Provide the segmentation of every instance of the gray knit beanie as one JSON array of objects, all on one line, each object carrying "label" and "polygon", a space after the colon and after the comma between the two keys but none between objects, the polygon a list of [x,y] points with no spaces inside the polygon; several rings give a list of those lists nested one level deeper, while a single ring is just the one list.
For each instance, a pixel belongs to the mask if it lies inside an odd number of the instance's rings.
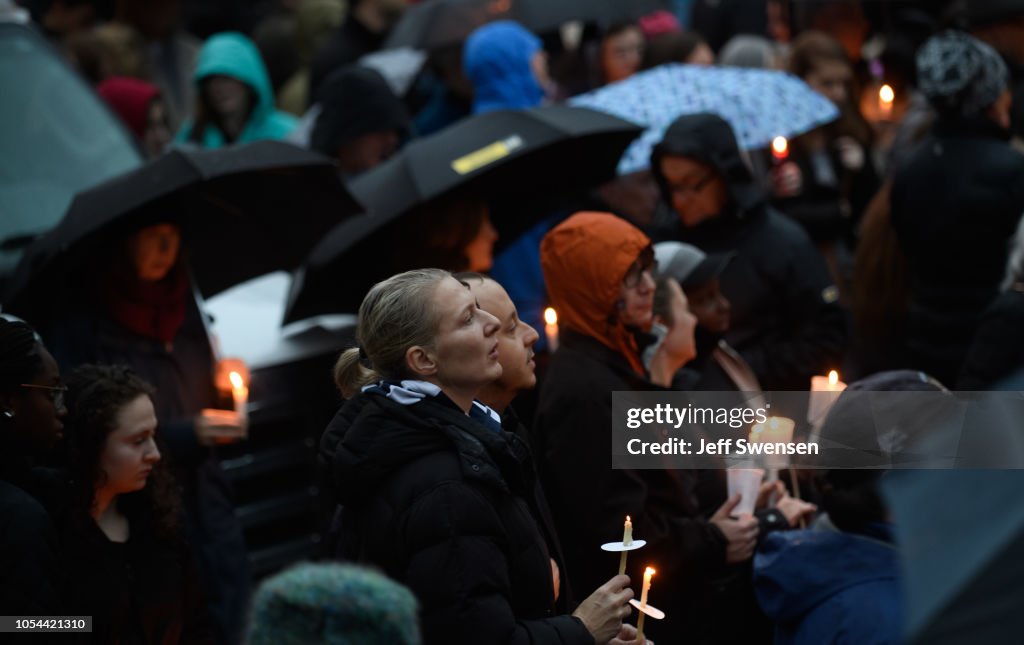
[{"label": "gray knit beanie", "polygon": [[355,566],[332,563],[301,563],[264,581],[254,596],[247,642],[251,645],[296,645],[308,643],[328,643],[334,645],[419,645],[421,641],[417,620],[417,603],[411,592],[403,586],[371,570]]},{"label": "gray knit beanie", "polygon": [[979,116],[998,99],[1008,85],[1008,69],[1000,56],[993,48],[968,34],[956,31],[944,31],[932,37],[922,46],[917,55],[918,87],[941,114],[969,118]]}]

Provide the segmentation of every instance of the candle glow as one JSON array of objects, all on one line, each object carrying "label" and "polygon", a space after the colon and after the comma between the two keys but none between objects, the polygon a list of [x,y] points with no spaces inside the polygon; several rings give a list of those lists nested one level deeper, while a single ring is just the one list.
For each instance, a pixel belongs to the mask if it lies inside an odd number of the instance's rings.
[{"label": "candle glow", "polygon": [[545,335],[548,345],[549,352],[554,352],[558,347],[558,318],[556,310],[551,307],[547,307],[544,312],[545,328]]},{"label": "candle glow", "polygon": [[879,90],[878,95],[878,103],[879,113],[882,119],[887,119],[891,118],[895,96],[893,88],[887,84],[883,84]]},{"label": "candle glow", "polygon": [[773,157],[777,160],[782,160],[788,157],[788,142],[786,138],[782,136],[778,136],[773,139],[771,146]]}]

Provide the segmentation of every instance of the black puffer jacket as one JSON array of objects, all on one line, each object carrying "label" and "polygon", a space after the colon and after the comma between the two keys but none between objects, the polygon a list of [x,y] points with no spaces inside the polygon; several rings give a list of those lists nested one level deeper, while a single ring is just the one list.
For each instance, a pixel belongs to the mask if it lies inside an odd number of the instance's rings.
[{"label": "black puffer jacket", "polygon": [[910,271],[911,299],[907,317],[907,349],[910,367],[924,371],[946,384],[955,383],[984,309],[994,300],[1005,269],[1008,243],[1024,211],[1024,157],[1004,141],[1007,134],[988,122],[938,122],[931,137],[921,143],[894,176],[891,200],[892,222]]},{"label": "black puffer jacket", "polygon": [[683,117],[672,124],[652,154],[652,171],[661,188],[666,205],[670,202],[667,185],[660,171],[660,158],[668,154],[700,160],[716,169],[727,184],[732,203],[719,216],[687,230],[672,208],[661,208],[650,234],[654,241],[678,240],[692,244],[709,254],[736,252],[735,258],[720,276],[722,290],[732,305],[732,325],[725,338],[751,366],[764,390],[808,390],[811,377],[839,365],[847,337],[845,316],[837,303],[838,291],[832,283],[820,254],[800,226],[766,205],[764,195],[741,158],[732,130],[724,120],[710,113]]},{"label": "black puffer jacket", "polygon": [[487,428],[466,416],[442,394],[405,407],[376,392],[366,392],[346,403],[329,426],[321,442],[320,464],[343,509],[338,550],[346,559],[379,567],[390,577],[410,587],[419,601],[425,643],[552,644],[593,644],[593,639],[580,620],[566,615],[555,616],[552,577],[548,550],[530,508],[535,482],[530,455],[525,443],[514,435]]}]

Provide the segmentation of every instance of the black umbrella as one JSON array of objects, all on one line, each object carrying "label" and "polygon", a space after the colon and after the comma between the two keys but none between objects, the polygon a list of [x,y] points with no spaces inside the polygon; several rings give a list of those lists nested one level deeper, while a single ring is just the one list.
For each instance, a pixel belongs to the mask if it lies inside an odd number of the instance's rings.
[{"label": "black umbrella", "polygon": [[[588,109],[555,106],[522,111],[498,111],[471,117],[431,136],[410,143],[394,157],[352,183],[350,188],[369,213],[338,226],[313,252],[293,283],[285,316],[285,323],[320,314],[356,311],[369,286],[395,272],[410,269],[396,247],[409,217],[454,196],[494,203],[540,196],[569,195],[612,178],[620,155],[641,130],[633,123]],[[508,242],[552,211],[547,208],[491,210],[500,238]]]},{"label": "black umbrella", "polygon": [[670,9],[670,3],[664,0],[510,0],[512,6],[507,16],[519,22],[532,31],[539,33],[556,29],[565,22],[574,21],[590,22],[606,27],[620,21],[634,20],[653,11]]},{"label": "black umbrella", "polygon": [[217,150],[174,150],[149,163],[77,194],[60,224],[28,247],[9,284],[3,299],[5,310],[24,311],[38,294],[52,294],[54,285],[67,284],[69,277],[96,268],[96,254],[109,252],[109,243],[139,226],[160,221],[174,221],[181,225],[191,269],[202,295],[210,296],[246,280],[276,270],[296,268],[316,243],[332,228],[361,209],[340,180],[332,162],[321,155],[285,143],[265,141]]},{"label": "black umbrella", "polygon": [[426,0],[407,9],[386,40],[383,48],[388,49],[404,47],[432,51],[449,46],[459,45],[477,28],[489,21],[505,17],[508,4],[508,0]]}]

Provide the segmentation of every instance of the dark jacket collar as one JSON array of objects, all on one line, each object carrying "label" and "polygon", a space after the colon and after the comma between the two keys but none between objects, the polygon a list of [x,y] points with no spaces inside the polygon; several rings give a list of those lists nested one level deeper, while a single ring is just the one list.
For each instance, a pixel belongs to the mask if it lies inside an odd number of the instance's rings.
[{"label": "dark jacket collar", "polygon": [[373,391],[358,395],[345,404],[328,427],[321,445],[322,463],[345,504],[364,498],[405,465],[433,453],[455,450],[463,479],[472,480],[506,491],[524,490],[525,482],[521,461],[511,448],[506,432],[496,433],[467,416],[454,403],[433,396],[411,405],[401,405]]}]

